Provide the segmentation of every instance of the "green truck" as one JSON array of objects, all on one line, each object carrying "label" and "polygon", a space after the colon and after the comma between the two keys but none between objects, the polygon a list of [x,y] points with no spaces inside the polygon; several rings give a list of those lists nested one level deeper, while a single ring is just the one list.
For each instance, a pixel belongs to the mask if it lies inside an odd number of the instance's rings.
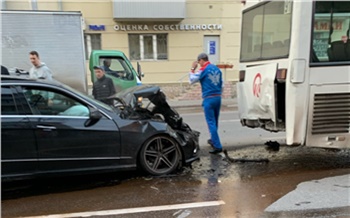
[{"label": "green truck", "polygon": [[105,75],[113,80],[117,92],[127,88],[141,84],[141,80],[142,76],[141,67],[137,61],[137,72],[134,68],[128,59],[123,52],[116,50],[92,50],[90,57],[89,67],[91,74],[91,81],[95,82],[97,79],[94,73],[93,66],[102,66],[105,71]]}]

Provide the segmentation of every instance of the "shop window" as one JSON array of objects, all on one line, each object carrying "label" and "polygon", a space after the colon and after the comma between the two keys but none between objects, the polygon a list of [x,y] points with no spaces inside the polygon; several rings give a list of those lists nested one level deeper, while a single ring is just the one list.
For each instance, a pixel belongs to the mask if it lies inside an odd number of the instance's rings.
[{"label": "shop window", "polygon": [[167,48],[167,34],[129,34],[129,39],[130,59],[133,60],[166,60],[168,59]]},{"label": "shop window", "polygon": [[88,60],[91,52],[93,50],[101,50],[101,34],[84,34],[85,52],[86,60]]}]

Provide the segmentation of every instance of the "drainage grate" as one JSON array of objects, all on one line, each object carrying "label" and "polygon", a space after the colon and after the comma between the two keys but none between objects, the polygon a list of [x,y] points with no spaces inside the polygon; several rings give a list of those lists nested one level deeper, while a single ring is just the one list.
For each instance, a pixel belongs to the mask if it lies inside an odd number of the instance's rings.
[{"label": "drainage grate", "polygon": [[312,130],[312,134],[322,134],[345,133],[350,133],[350,93],[333,93],[331,94],[315,94],[314,98],[313,113]]}]

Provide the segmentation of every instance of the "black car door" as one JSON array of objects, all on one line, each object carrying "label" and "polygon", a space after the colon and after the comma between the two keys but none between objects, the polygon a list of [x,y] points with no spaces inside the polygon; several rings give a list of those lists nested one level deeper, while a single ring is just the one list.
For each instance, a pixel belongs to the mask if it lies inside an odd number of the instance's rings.
[{"label": "black car door", "polygon": [[28,118],[25,114],[30,110],[25,100],[22,95],[18,95],[14,87],[3,85],[1,88],[1,168],[2,180],[5,181],[11,179],[16,179],[20,177],[27,177],[33,176],[37,169],[37,153],[34,132]]},{"label": "black car door", "polygon": [[39,168],[41,172],[46,173],[50,172],[57,173],[62,172],[94,170],[99,170],[105,168],[113,168],[118,167],[120,152],[120,133],[116,123],[105,114],[95,124],[88,126],[85,125],[89,117],[89,107],[93,106],[91,102],[87,102],[70,92],[51,88],[25,86],[22,90],[32,109],[33,115],[28,116],[30,121],[33,125],[37,142],[38,150]]}]

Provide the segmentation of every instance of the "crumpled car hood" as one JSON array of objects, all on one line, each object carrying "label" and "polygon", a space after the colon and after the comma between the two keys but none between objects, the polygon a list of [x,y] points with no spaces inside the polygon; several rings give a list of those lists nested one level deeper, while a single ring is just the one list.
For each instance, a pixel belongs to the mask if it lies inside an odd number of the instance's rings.
[{"label": "crumpled car hood", "polygon": [[113,96],[120,99],[122,99],[124,104],[132,108],[136,107],[138,102],[137,102],[139,97],[145,98],[152,102],[155,106],[161,106],[166,103],[166,97],[164,93],[161,90],[159,86],[151,85],[138,85],[140,86],[135,86],[121,91],[117,93],[117,94]]}]

